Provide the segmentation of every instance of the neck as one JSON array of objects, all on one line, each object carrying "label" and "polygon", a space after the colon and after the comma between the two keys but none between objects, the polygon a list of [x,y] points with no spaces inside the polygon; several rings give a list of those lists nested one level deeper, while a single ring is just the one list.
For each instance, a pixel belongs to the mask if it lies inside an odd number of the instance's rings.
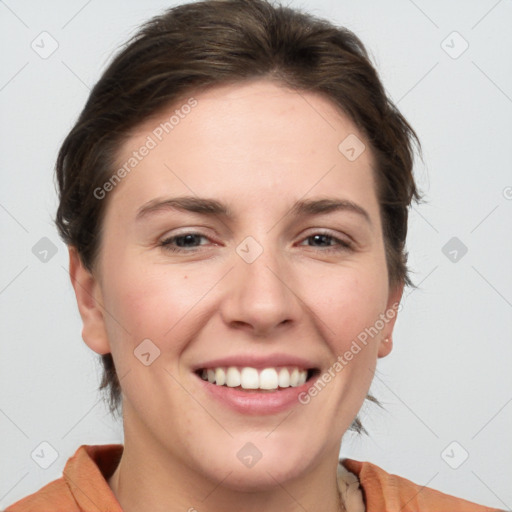
[{"label": "neck", "polygon": [[278,512],[295,512],[307,510],[312,511],[320,509],[324,512],[338,512],[346,510],[340,500],[336,475],[337,457],[332,458],[315,467],[309,472],[297,478],[280,482],[269,477],[271,485],[267,485],[264,490],[243,490],[228,484],[232,471],[226,471],[227,475],[219,475],[217,482],[209,476],[190,466],[186,461],[179,458],[149,436],[146,437],[139,432],[132,432],[125,427],[124,451],[118,466],[108,481],[109,485],[120,504],[124,512],[219,512],[240,511],[242,502],[244,512]]}]

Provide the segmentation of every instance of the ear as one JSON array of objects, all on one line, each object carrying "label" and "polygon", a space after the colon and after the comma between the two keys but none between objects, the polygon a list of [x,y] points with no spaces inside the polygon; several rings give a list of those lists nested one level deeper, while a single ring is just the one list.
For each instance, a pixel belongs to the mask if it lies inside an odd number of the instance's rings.
[{"label": "ear", "polygon": [[75,247],[68,247],[69,253],[69,271],[76,298],[79,311],[83,322],[82,337],[84,341],[91,349],[99,354],[105,354],[110,352],[110,347],[104,321],[104,309],[100,286],[98,281],[89,270],[85,268]]},{"label": "ear", "polygon": [[392,288],[390,288],[386,310],[384,314],[385,327],[382,331],[379,343],[378,358],[387,356],[391,352],[393,345],[393,341],[392,336],[394,327],[398,313],[398,310],[404,287],[404,283],[402,282],[397,284]]}]

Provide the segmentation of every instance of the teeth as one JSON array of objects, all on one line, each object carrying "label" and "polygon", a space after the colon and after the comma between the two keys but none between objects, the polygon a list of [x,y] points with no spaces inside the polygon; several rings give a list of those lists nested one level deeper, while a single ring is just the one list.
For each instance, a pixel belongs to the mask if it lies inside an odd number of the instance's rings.
[{"label": "teeth", "polygon": [[276,370],[272,368],[269,368],[262,370],[259,376],[259,387],[262,389],[277,389],[278,385],[278,376]]},{"label": "teeth", "polygon": [[282,368],[279,372],[278,378],[278,382],[279,386],[285,388],[290,386],[290,376],[289,372],[287,368]]},{"label": "teeth", "polygon": [[241,387],[244,389],[259,389],[259,379],[258,372],[255,368],[246,367],[242,369],[240,376],[241,382]]},{"label": "teeth", "polygon": [[237,368],[231,367],[230,366],[227,370],[226,375],[226,385],[229,387],[237,387],[241,385],[241,377],[240,373]]},{"label": "teeth", "polygon": [[297,368],[294,368],[291,374],[290,375],[290,385],[291,387],[295,387],[298,386],[299,378],[299,372]]},{"label": "teeth", "polygon": [[216,368],[215,371],[215,381],[217,385],[224,385],[226,382],[226,374],[223,368]]},{"label": "teeth", "polygon": [[245,389],[277,390],[279,388],[296,387],[305,383],[307,379],[307,370],[300,370],[296,367],[290,368],[266,368],[259,371],[256,368],[248,367],[241,368],[233,367],[224,368],[222,367],[202,369],[201,375],[202,379],[219,386],[238,387]]}]

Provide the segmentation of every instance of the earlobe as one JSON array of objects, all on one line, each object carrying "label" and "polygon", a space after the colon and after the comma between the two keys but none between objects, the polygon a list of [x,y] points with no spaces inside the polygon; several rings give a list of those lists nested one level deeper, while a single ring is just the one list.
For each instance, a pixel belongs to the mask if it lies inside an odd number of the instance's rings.
[{"label": "earlobe", "polygon": [[387,356],[391,352],[393,345],[392,336],[388,336],[381,339],[378,352],[378,357],[381,358]]},{"label": "earlobe", "polygon": [[399,283],[390,290],[387,306],[384,315],[386,324],[381,334],[378,355],[379,358],[389,355],[393,347],[393,332],[404,287],[404,283]]},{"label": "earlobe", "polygon": [[92,273],[85,267],[75,247],[69,247],[69,271],[72,285],[74,289],[78,307],[83,324],[82,337],[85,343],[94,351],[99,354],[105,354],[110,352],[110,347],[106,330],[104,318],[104,310],[99,283]]}]

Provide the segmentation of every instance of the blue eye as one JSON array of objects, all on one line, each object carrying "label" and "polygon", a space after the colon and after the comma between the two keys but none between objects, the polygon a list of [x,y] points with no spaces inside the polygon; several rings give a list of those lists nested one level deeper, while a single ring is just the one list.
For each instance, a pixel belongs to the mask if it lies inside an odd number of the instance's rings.
[{"label": "blue eye", "polygon": [[[159,243],[167,251],[178,253],[193,253],[198,251],[201,246],[206,244],[199,243],[202,240],[209,240],[208,237],[200,233],[193,232],[190,232],[170,237]],[[330,253],[351,250],[352,246],[350,242],[338,238],[328,233],[319,232],[308,236],[302,241],[313,241],[313,244],[321,244],[319,245],[308,245],[309,247],[318,248],[322,252]]]}]

